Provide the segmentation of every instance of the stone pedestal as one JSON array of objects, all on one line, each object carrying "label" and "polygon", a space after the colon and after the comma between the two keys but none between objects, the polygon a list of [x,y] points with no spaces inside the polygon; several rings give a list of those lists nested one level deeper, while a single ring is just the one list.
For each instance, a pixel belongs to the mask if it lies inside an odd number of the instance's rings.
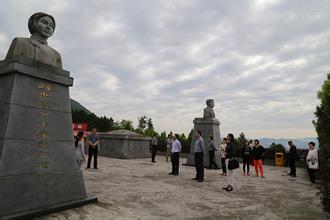
[{"label": "stone pedestal", "polygon": [[151,157],[150,149],[150,145],[151,137],[145,137],[136,133],[130,131],[124,130],[118,130],[107,133],[101,133],[100,138],[99,155],[115,158],[123,159],[127,159],[146,158]]},{"label": "stone pedestal", "polygon": [[[195,118],[193,122],[194,124],[194,130],[200,130],[202,134],[202,138],[204,139],[205,148],[204,163],[204,167],[209,167],[209,155],[208,148],[209,140],[209,136],[213,136],[214,140],[215,147],[218,149],[215,153],[215,161],[220,168],[221,166],[221,162],[219,149],[220,147],[221,142],[220,129],[220,123],[218,119],[212,118]],[[194,137],[193,137],[191,145],[190,152],[187,159],[187,165],[195,165],[194,156],[194,151],[195,141]]]},{"label": "stone pedestal", "polygon": [[7,60],[0,63],[0,218],[11,215],[17,216],[21,213],[44,211],[53,207],[59,207],[66,202],[71,204],[88,201],[86,194],[82,173],[76,162],[73,139],[71,109],[69,95],[69,86],[72,86],[73,80],[67,71],[43,64],[21,59],[22,60]]}]

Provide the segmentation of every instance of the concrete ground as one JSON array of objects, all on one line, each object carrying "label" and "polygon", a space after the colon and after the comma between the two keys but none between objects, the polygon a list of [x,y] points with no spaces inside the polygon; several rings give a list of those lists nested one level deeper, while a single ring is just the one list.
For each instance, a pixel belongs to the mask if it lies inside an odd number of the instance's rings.
[{"label": "concrete ground", "polygon": [[[191,180],[195,175],[195,168],[188,166],[180,166],[180,176],[174,176],[169,175],[171,164],[165,162],[165,156],[156,156],[157,163],[152,164],[149,159],[123,160],[103,157],[99,157],[99,170],[83,169],[84,176],[87,192],[98,197],[98,203],[45,216],[39,219],[158,219],[258,219],[300,219],[327,219],[326,213],[322,211],[318,190],[311,186],[305,169],[297,168],[297,178],[293,178],[286,175],[287,168],[271,166],[265,166],[265,179],[242,175],[241,167],[236,170],[236,189],[232,192],[227,192],[222,189],[226,184],[226,177],[220,176],[220,170],[205,170],[205,182],[201,183]],[[181,158],[180,164],[185,163],[186,159]]]}]

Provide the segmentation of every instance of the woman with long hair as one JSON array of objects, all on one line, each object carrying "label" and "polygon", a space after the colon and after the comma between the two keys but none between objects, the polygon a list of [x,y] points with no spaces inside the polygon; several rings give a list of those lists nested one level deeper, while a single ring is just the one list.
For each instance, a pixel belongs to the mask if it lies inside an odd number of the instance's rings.
[{"label": "woman with long hair", "polygon": [[226,160],[227,176],[227,180],[228,184],[227,187],[222,188],[227,191],[233,191],[233,190],[235,183],[235,176],[234,169],[228,169],[228,164],[229,160],[236,157],[236,150],[234,142],[234,135],[230,133],[227,136],[226,156]]}]

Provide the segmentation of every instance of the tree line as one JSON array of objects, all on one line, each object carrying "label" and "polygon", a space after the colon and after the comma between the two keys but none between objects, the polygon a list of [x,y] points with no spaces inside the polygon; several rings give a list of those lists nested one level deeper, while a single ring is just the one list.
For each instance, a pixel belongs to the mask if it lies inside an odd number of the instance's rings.
[{"label": "tree line", "polygon": [[[72,110],[72,117],[73,123],[87,123],[89,128],[90,129],[94,127],[100,132],[105,132],[124,129],[126,130],[135,132],[144,136],[150,137],[157,136],[159,149],[161,151],[166,151],[166,141],[168,134],[164,131],[160,133],[155,131],[152,118],[145,116],[145,115],[138,117],[138,125],[135,129],[131,120],[122,119],[121,121],[116,121],[111,117],[109,118],[105,116],[99,117],[93,113],[89,113],[83,110]],[[193,130],[192,129],[187,137],[184,133],[179,134],[179,140],[182,145],[182,152],[189,153],[190,147],[191,142],[193,134]]]}]

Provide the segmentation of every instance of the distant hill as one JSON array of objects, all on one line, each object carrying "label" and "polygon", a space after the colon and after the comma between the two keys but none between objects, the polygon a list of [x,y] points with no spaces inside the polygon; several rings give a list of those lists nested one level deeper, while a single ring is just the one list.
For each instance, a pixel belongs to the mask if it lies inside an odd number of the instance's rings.
[{"label": "distant hill", "polygon": [[287,146],[289,140],[293,141],[294,145],[296,145],[297,148],[303,149],[307,149],[308,147],[308,143],[312,141],[316,143],[316,146],[318,146],[318,142],[317,138],[313,137],[307,137],[309,138],[293,139],[288,139],[280,138],[276,139],[272,138],[261,138],[260,141],[263,146],[267,148],[268,147],[273,143],[278,144],[282,144],[283,146]]},{"label": "distant hill", "polygon": [[72,111],[77,111],[82,110],[89,114],[93,113],[90,111],[78,102],[72,99],[70,99],[71,103],[71,107]]}]

